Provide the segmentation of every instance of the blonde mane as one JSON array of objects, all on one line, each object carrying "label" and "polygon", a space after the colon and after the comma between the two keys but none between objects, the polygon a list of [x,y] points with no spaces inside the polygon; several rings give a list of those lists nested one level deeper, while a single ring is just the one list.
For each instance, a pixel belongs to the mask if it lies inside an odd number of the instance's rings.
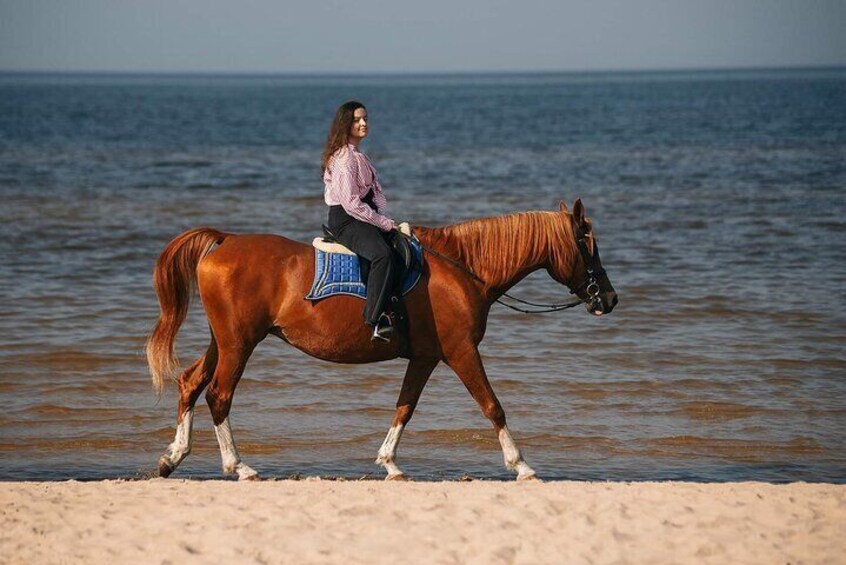
[{"label": "blonde mane", "polygon": [[544,263],[571,264],[577,251],[571,228],[572,215],[549,211],[532,211],[511,214],[497,217],[477,219],[438,228],[432,228],[430,233],[433,240],[492,287],[504,282],[521,268]]}]

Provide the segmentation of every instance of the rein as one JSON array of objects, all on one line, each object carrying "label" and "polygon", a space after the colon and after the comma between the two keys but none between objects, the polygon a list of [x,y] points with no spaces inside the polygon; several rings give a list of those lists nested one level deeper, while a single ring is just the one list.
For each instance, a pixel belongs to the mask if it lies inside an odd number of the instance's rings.
[{"label": "rein", "polygon": [[[556,312],[572,308],[588,301],[593,305],[599,302],[599,286],[595,277],[602,269],[594,270],[594,258],[588,251],[584,236],[580,233],[577,243],[581,254],[587,268],[588,278],[576,288],[570,291],[570,294],[575,294],[584,288],[589,297],[585,299],[575,296],[565,303],[557,304],[540,304],[520,299],[503,291],[502,295],[521,304],[541,308],[537,310],[528,310],[507,303],[498,298],[494,301],[508,308],[522,313],[533,314]],[[446,261],[467,273],[476,280],[484,285],[485,281],[465,266],[425,245],[415,236],[409,236],[398,230],[401,235],[410,241],[412,238],[418,242],[422,249]]]}]

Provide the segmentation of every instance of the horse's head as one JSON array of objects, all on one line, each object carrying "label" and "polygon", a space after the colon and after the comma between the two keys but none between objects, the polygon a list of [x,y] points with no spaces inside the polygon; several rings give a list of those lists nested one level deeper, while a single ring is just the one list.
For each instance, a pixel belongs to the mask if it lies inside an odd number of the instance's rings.
[{"label": "horse's head", "polygon": [[564,202],[559,203],[564,229],[570,230],[575,242],[576,252],[571,254],[563,254],[550,262],[548,273],[557,281],[568,286],[573,294],[585,301],[588,312],[598,316],[611,312],[618,301],[617,295],[601,263],[597,242],[593,232],[590,219],[586,217],[584,205],[579,198],[574,203],[572,216]]}]

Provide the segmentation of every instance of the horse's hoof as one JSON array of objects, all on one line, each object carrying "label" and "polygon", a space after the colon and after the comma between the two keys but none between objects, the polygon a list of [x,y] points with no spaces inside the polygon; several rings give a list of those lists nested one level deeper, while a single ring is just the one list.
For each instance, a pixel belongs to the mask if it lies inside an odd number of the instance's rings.
[{"label": "horse's hoof", "polygon": [[390,475],[386,477],[385,481],[407,481],[409,480],[407,476],[403,473],[399,473],[399,474]]},{"label": "horse's hoof", "polygon": [[163,478],[167,478],[176,468],[171,464],[169,460],[164,457],[159,458],[158,468],[159,476]]},{"label": "horse's hoof", "polygon": [[224,467],[224,472],[228,474],[236,474],[239,481],[254,480],[260,480],[258,473],[253,469],[247,465],[239,461],[235,466],[228,469]]},{"label": "horse's hoof", "polygon": [[542,482],[536,474],[532,473],[533,474],[529,474],[521,476],[518,475],[517,480],[520,481],[529,481]]}]

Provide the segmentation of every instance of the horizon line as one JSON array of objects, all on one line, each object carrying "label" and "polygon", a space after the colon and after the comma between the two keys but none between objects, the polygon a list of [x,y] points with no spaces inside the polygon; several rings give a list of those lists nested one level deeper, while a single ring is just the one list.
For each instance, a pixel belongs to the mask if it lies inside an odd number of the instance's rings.
[{"label": "horizon line", "polygon": [[493,70],[430,70],[414,71],[394,70],[372,71],[288,71],[192,70],[93,70],[71,69],[54,70],[46,69],[0,69],[1,75],[58,75],[163,76],[187,75],[194,76],[272,77],[276,76],[299,77],[345,77],[368,76],[469,76],[527,75],[602,74],[680,73],[705,72],[799,71],[846,70],[846,64],[832,65],[745,66],[681,67],[623,69],[546,69],[512,70],[507,69]]}]

